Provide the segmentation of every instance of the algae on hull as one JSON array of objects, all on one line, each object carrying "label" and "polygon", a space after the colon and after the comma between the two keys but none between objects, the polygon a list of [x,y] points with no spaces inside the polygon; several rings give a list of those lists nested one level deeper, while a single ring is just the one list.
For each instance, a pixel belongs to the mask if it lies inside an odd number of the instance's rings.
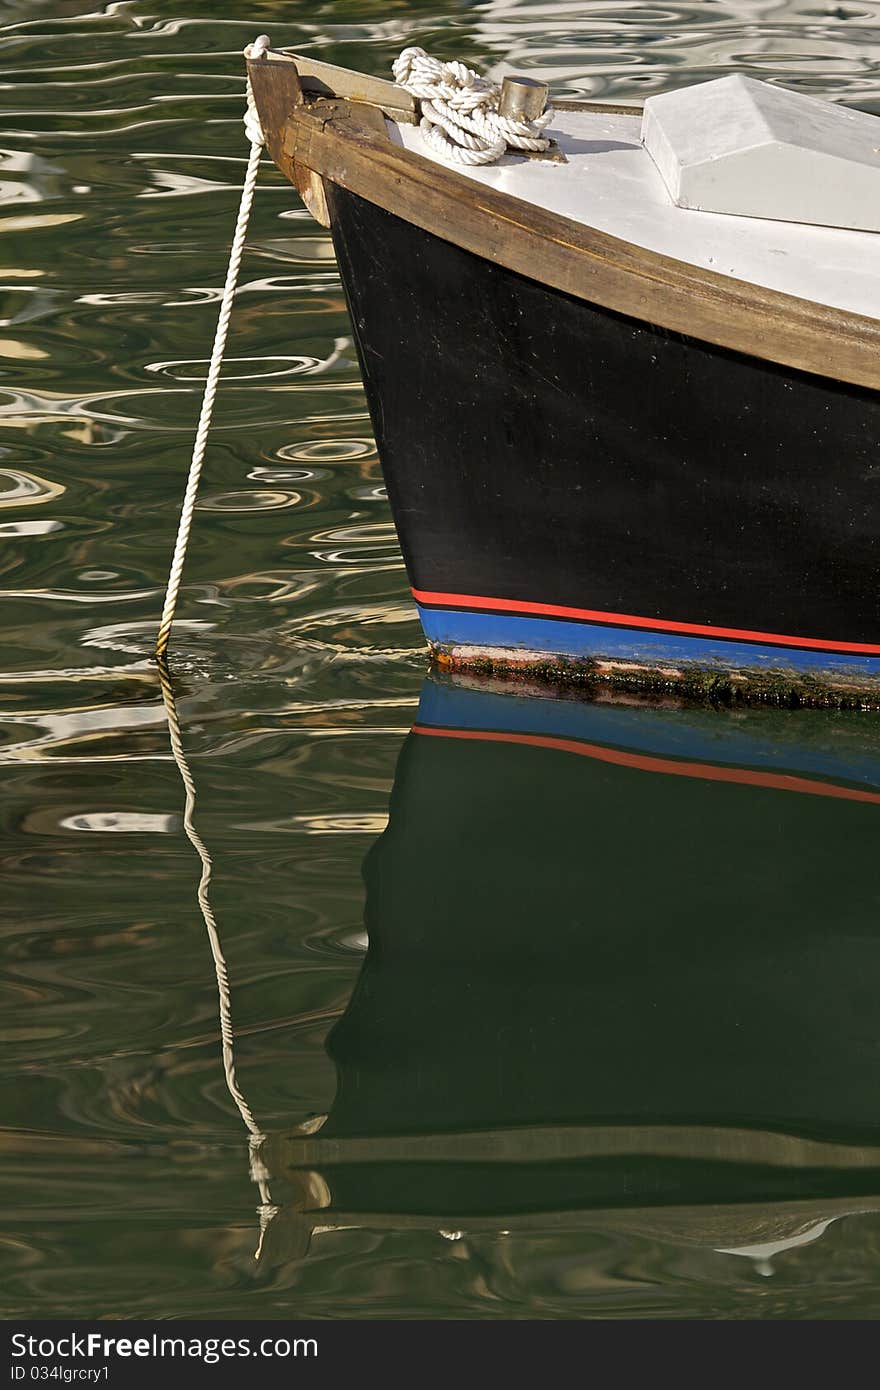
[{"label": "algae on hull", "polygon": [[671,696],[696,703],[723,705],[763,705],[791,709],[880,710],[880,680],[853,680],[830,673],[809,676],[785,667],[758,670],[736,667],[712,669],[682,664],[676,666],[598,658],[578,659],[500,648],[489,649],[431,644],[431,659],[443,670],[469,672],[516,681],[534,681],[551,686],[580,688],[585,693],[603,688],[644,695]]}]

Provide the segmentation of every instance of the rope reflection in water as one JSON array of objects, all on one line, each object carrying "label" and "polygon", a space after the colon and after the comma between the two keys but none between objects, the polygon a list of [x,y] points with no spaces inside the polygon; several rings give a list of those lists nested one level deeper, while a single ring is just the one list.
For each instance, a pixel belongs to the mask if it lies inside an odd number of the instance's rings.
[{"label": "rope reflection in water", "polygon": [[213,868],[211,856],[194,823],[196,787],[183,747],[181,727],[171,678],[166,661],[160,657],[157,662],[161,692],[168,724],[171,750],[185,790],[184,829],[201,862],[201,873],[197,892],[198,904],[205,925],[214,965],[218,996],[223,1066],[226,1085],[248,1132],[249,1166],[251,1180],[257,1185],[260,1195],[259,1215],[260,1231],[254,1259],[260,1260],[267,1228],[280,1209],[272,1203],[269,1185],[270,1176],[261,1152],[265,1137],[238,1082],[235,1068],[234,1039],[228,971],[215,915],[209,899],[209,889]]}]

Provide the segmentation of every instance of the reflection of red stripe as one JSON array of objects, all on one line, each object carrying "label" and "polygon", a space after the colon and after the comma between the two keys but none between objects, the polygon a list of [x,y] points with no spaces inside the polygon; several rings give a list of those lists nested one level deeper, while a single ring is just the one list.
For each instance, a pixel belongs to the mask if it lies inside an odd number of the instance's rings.
[{"label": "reflection of red stripe", "polygon": [[737,640],[806,649],[814,649],[833,652],[880,655],[880,645],[836,641],[830,639],[810,638],[644,617],[571,607],[463,594],[429,592],[413,589],[413,595],[418,603],[431,606],[557,618],[662,632]]},{"label": "reflection of red stripe", "polygon": [[803,793],[868,803],[880,804],[880,793],[841,786],[792,775],[754,771],[736,767],[729,767],[666,759],[649,755],[636,754],[576,740],[549,736],[490,731],[439,728],[416,724],[411,732],[434,737],[521,744],[574,753],[600,761],[650,772]]}]

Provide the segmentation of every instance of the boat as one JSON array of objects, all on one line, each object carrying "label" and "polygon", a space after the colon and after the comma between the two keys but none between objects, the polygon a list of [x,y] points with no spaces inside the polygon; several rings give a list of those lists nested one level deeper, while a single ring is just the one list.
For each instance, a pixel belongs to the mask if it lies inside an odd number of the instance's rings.
[{"label": "boat", "polygon": [[[732,107],[775,100],[782,89],[733,77],[631,105],[556,100],[543,152],[510,150],[492,165],[455,166],[436,156],[425,132],[424,103],[401,86],[265,46],[247,60],[249,81],[270,155],[333,237],[393,516],[426,638],[436,659],[450,667],[778,702],[877,705],[880,688],[880,454],[880,237],[875,226],[880,168],[865,168],[877,151],[822,165],[823,149],[789,151],[807,159],[793,216],[850,220],[846,227],[787,221],[766,162],[737,174],[737,159],[694,158],[703,171],[729,165],[732,214],[677,205],[649,148],[652,109],[656,146],[678,121],[678,141],[697,146],[707,106],[734,126]],[[880,146],[880,117],[815,101],[820,116],[859,121],[858,136]],[[691,102],[660,121],[652,104],[672,97]],[[860,180],[862,206],[852,211],[841,193]],[[827,189],[832,203],[810,200],[809,189]]]},{"label": "boat", "polygon": [[874,983],[880,963],[875,846],[880,816],[880,738],[857,712],[726,710],[606,699],[590,702],[497,678],[436,673],[425,678],[418,714],[398,761],[387,827],[365,860],[367,954],[350,1003],[327,1040],[338,1083],[328,1114],[267,1138],[262,1155],[280,1190],[296,1192],[275,1234],[299,1222],[301,1254],[314,1233],[349,1227],[477,1233],[608,1230],[771,1261],[789,1247],[817,1238],[837,1217],[880,1209],[880,1046]]}]

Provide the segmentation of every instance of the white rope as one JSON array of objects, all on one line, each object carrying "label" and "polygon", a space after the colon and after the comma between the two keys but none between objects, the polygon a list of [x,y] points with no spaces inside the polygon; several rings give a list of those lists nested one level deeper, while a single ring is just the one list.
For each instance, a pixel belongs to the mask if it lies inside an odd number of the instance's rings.
[{"label": "white rope", "polygon": [[397,84],[419,99],[421,106],[420,130],[428,146],[444,160],[470,165],[494,163],[509,148],[536,151],[547,150],[551,141],[542,133],[555,114],[550,106],[537,119],[527,120],[502,116],[497,112],[502,88],[459,61],[441,62],[416,46],[403,50],[391,67]]},{"label": "white rope", "polygon": [[[250,150],[217,325],[194,443],[188,479],[183,501],[155,651],[157,656],[165,654],[171,632],[192,523],[196,499],[219,380],[261,155],[265,141],[249,80],[247,86],[247,107],[244,119],[245,131],[250,143]],[[262,34],[245,51],[245,56],[252,60],[262,56],[270,46],[269,38]]]}]

